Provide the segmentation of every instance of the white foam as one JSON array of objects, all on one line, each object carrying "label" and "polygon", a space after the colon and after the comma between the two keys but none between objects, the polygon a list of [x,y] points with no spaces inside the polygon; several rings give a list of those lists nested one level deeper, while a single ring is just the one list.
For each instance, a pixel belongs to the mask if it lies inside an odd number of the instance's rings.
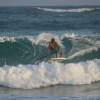
[{"label": "white foam", "polygon": [[94,11],[96,9],[94,8],[78,8],[66,9],[59,9],[55,8],[57,9],[51,8],[44,8],[38,7],[39,11],[40,10],[51,12],[59,12],[57,13],[62,12],[84,12],[89,11],[87,12],[91,11]]},{"label": "white foam", "polygon": [[[30,36],[32,35],[27,36],[29,35],[23,36],[14,36],[16,37],[12,36],[0,36],[0,42],[11,41],[12,42],[16,42],[16,40],[21,39],[27,39],[34,44],[39,45],[37,44],[47,46],[49,42],[52,38],[56,38],[55,39],[62,49],[64,48],[63,44],[62,43],[62,39],[67,38],[74,40],[77,40],[75,39],[79,40],[84,38],[88,40],[86,41],[90,41],[94,46],[99,46],[100,48],[100,44],[98,40],[97,42],[92,40],[88,38],[85,38],[89,36],[84,35],[86,36],[82,35],[81,35],[74,33],[71,32],[60,35],[62,36],[53,33],[49,33],[43,32],[45,33],[42,33],[36,36]],[[98,37],[100,37],[99,35]]]},{"label": "white foam", "polygon": [[79,8],[77,9],[70,9],[66,11],[71,12],[88,12],[86,11],[90,12],[88,11],[94,11],[96,9],[94,8]]},{"label": "white foam", "polygon": [[0,38],[0,42],[10,41],[15,42],[15,40],[16,42],[15,37],[2,36]]},{"label": "white foam", "polygon": [[27,38],[29,40],[33,43],[40,44],[38,43],[44,42],[48,42],[53,38],[55,38],[60,44],[61,40],[61,39],[65,38],[65,37],[74,39],[88,37],[90,36],[91,38],[91,36],[96,37],[98,37],[99,36],[100,38],[99,32],[98,35],[89,35],[89,36],[85,34],[82,34],[71,32],[62,33],[61,36],[56,34],[57,33],[50,33],[44,32],[36,36],[29,35],[15,36],[0,36],[0,42],[10,41],[15,42],[17,38],[18,39],[23,39]]},{"label": "white foam", "polygon": [[62,39],[66,37],[66,38],[75,39],[82,38],[78,36],[80,35],[73,33],[65,33],[62,37]]},{"label": "white foam", "polygon": [[61,46],[63,46],[62,43],[62,42],[59,36],[55,35],[56,34],[47,33],[43,33],[39,35],[38,35],[35,42],[37,44],[44,44],[42,45],[47,44],[48,46],[48,44],[51,40],[53,37],[55,39],[57,43]]},{"label": "white foam", "polygon": [[70,84],[74,85],[85,84],[90,84],[92,83],[100,80],[100,59],[96,60],[88,61],[84,62],[76,63],[63,64],[55,62],[53,63],[47,63],[43,62],[38,65],[26,65],[10,66],[0,67],[0,85],[7,86],[13,88],[19,88],[28,89],[44,87],[52,85],[61,84]]},{"label": "white foam", "polygon": [[47,46],[51,39],[54,38],[55,38],[55,39],[60,46],[63,47],[62,42],[59,36],[51,33],[42,33],[36,36],[15,36],[17,37],[9,36],[1,36],[0,38],[0,42],[11,41],[12,42],[16,42],[16,40],[21,39],[25,39],[25,38],[29,40],[34,44],[44,45]]},{"label": "white foam", "polygon": [[77,52],[67,58],[66,59],[66,60],[73,59],[76,57],[77,57],[81,56],[87,53],[90,53],[94,51],[97,51],[99,49],[96,47],[92,47],[90,48],[84,49]]},{"label": "white foam", "polygon": [[44,8],[38,7],[39,10],[47,11],[52,12],[66,12],[66,9],[56,9],[48,8]]}]

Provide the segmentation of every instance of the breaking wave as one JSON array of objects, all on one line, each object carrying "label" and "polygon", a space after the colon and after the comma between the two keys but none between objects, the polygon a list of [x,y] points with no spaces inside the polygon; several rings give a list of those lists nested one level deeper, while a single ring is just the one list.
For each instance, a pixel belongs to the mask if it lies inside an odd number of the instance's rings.
[{"label": "breaking wave", "polygon": [[0,85],[12,88],[33,89],[32,88],[48,87],[46,86],[48,86],[60,84],[65,85],[69,84],[74,85],[86,84],[90,84],[94,82],[100,81],[100,59],[96,59],[94,60],[83,62],[75,63],[63,64],[55,62],[51,63],[49,63],[43,62],[37,65],[27,65],[9,66],[1,67],[0,70]]},{"label": "breaking wave", "polygon": [[[60,52],[62,52],[64,57],[66,57],[66,61],[65,59],[64,63],[73,62],[88,61],[86,60],[99,59],[100,57],[100,45],[99,36],[95,37],[88,37],[81,35],[83,36],[75,35],[74,33],[70,34],[65,34],[61,36],[56,35],[49,33],[42,33],[37,36],[14,36],[16,37],[2,36],[0,38],[0,65],[11,65],[28,64],[34,64],[39,63],[43,61],[47,61],[55,54],[50,54],[47,45],[48,47],[48,43],[53,37],[56,40],[60,47]],[[44,51],[45,53],[42,52]]]}]

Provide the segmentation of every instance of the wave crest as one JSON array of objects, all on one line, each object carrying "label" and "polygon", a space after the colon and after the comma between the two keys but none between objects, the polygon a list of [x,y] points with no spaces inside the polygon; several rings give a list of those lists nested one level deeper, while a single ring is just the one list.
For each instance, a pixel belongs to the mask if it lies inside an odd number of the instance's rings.
[{"label": "wave crest", "polygon": [[[99,38],[93,37],[80,36],[76,34],[73,34],[75,33],[69,34],[67,33],[61,36],[55,35],[56,34],[47,33],[43,33],[36,36],[26,36],[10,37],[6,36],[4,37],[0,37],[0,64],[2,65],[6,64],[10,65],[26,64],[40,63],[40,62],[45,60],[46,61],[52,57],[53,55],[52,53],[51,55],[47,47],[48,46],[48,42],[53,38],[55,38],[55,39],[60,46],[59,54],[61,51],[66,59],[65,63],[72,62],[76,62],[89,60],[97,58],[99,59],[100,57],[100,36],[97,37]],[[44,50],[45,54],[43,52]]]}]

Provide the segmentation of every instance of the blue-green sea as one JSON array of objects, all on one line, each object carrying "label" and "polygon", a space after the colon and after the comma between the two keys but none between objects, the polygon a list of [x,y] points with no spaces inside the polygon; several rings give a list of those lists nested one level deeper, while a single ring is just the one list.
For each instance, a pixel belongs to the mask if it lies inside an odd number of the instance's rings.
[{"label": "blue-green sea", "polygon": [[[29,6],[31,7],[0,7],[0,100],[81,100],[100,100],[100,90],[100,6],[78,6],[70,7],[72,6],[66,7],[67,6],[59,7],[53,6],[47,7],[48,6],[36,7]],[[51,57],[55,57],[54,52],[52,55],[48,49],[48,43],[53,37],[59,45],[60,49],[58,54],[59,55],[60,51],[66,59],[62,61],[56,62],[58,61],[50,61]]]}]

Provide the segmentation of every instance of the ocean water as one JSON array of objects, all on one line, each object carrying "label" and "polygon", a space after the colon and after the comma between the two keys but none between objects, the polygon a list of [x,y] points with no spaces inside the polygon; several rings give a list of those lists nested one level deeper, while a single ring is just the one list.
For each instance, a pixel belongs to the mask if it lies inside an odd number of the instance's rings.
[{"label": "ocean water", "polygon": [[[92,100],[100,100],[100,90],[100,6],[85,6],[79,7],[0,7],[0,100],[76,100],[80,99],[85,100],[87,99]],[[48,48],[48,42],[54,37],[60,47],[60,51],[64,54],[62,55],[67,59],[59,62],[49,62],[50,58],[54,57],[56,54],[50,54]]]}]

